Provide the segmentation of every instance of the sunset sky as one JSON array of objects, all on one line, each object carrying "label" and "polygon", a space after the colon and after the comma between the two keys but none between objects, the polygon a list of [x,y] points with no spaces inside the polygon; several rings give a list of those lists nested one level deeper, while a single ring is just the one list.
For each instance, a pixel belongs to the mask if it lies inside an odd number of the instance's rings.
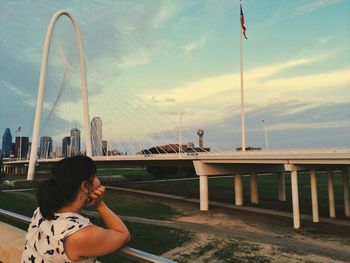
[{"label": "sunset sky", "polygon": [[[240,104],[240,17],[238,0],[156,0],[104,1],[0,1],[1,14],[0,19],[0,129],[1,135],[8,126],[14,138],[16,128],[21,126],[23,135],[31,137],[40,69],[43,42],[50,18],[59,9],[69,10],[78,20],[82,33],[85,49],[90,107],[90,117],[101,116],[103,123],[103,139],[107,139],[112,147],[131,152],[153,144],[177,143],[181,112],[184,135],[183,141],[197,143],[196,131],[200,128],[204,130],[207,145],[218,150],[231,150],[241,145]],[[270,148],[350,147],[350,0],[297,0],[293,1],[269,0],[244,0],[243,7],[248,40],[244,40],[244,68],[246,127],[247,146],[265,147],[264,127],[262,120],[266,120]],[[54,136],[55,145],[61,144],[60,139],[74,127],[82,128],[78,57],[71,46],[75,40],[68,23],[63,21],[57,25],[50,63],[41,135]],[[69,75],[66,79],[67,90],[58,101],[49,121],[44,121],[56,99],[62,83],[64,68]],[[54,57],[58,54],[66,58],[65,63]]]}]

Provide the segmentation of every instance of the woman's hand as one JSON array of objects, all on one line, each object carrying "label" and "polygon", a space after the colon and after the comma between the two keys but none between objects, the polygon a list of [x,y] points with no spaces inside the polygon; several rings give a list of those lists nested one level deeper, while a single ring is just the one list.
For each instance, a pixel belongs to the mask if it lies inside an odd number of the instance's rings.
[{"label": "woman's hand", "polygon": [[103,196],[105,192],[105,187],[101,185],[99,187],[95,189],[92,193],[91,192],[89,196],[91,200],[91,201],[89,205],[91,206],[95,206],[96,207],[102,202]]}]

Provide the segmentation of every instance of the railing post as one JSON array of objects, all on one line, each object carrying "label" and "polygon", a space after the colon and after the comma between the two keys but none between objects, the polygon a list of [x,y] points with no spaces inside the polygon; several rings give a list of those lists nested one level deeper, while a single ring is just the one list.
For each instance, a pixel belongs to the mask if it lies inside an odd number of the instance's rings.
[{"label": "railing post", "polygon": [[313,222],[319,222],[319,217],[318,204],[317,185],[317,179],[316,172],[313,168],[311,171],[310,169],[310,176],[311,192],[312,208]]},{"label": "railing post", "polygon": [[234,178],[235,178],[235,205],[239,206],[243,205],[243,192],[242,179],[242,175],[238,174],[236,174]]},{"label": "railing post", "polygon": [[292,196],[293,214],[293,222],[295,230],[300,228],[300,215],[299,204],[298,181],[297,172],[296,170],[292,170],[291,173],[291,180]]},{"label": "railing post", "polygon": [[208,176],[204,175],[200,175],[202,176],[199,176],[200,190],[200,210],[203,211],[208,211],[209,207],[208,202]]}]

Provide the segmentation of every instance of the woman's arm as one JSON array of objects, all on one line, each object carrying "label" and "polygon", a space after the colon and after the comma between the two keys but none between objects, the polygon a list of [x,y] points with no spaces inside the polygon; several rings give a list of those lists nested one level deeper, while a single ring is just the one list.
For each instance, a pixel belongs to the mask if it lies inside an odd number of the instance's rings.
[{"label": "woman's arm", "polygon": [[93,225],[85,227],[67,238],[64,243],[67,256],[72,260],[76,260],[83,256],[100,256],[108,254],[118,249],[131,239],[128,229],[118,216],[111,210],[107,206],[102,200],[105,190],[104,186],[100,186],[90,195],[93,200],[93,204],[105,224],[107,229]]},{"label": "woman's arm", "polygon": [[129,232],[127,228],[120,218],[111,210],[108,207],[102,200],[96,207],[96,209],[105,224],[107,229],[109,229],[114,230],[118,232],[122,235],[125,236],[127,241],[131,240],[130,239],[130,235]]}]

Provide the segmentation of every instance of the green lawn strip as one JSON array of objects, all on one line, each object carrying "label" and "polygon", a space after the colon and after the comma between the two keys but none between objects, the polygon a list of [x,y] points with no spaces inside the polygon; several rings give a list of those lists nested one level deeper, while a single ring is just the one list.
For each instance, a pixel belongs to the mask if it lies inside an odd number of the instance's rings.
[{"label": "green lawn strip", "polygon": [[146,218],[150,219],[167,220],[173,219],[182,215],[171,207],[158,202],[150,201],[140,197],[137,197],[125,194],[121,194],[117,192],[113,191],[107,191],[104,197],[104,199],[107,204],[112,210],[118,214],[126,216],[132,216]]},{"label": "green lawn strip", "polygon": [[[269,201],[277,201],[277,195],[278,187],[276,175],[264,175],[262,176],[258,176],[258,186],[259,196],[262,201],[266,200]],[[311,200],[310,177],[309,172],[300,172],[298,175],[298,187],[300,204],[301,208],[307,208],[311,207]],[[320,208],[323,206],[328,207],[328,189],[327,172],[317,172],[318,198]],[[234,191],[234,178],[231,177],[227,178],[219,178],[217,179],[209,177],[209,190],[215,190]],[[344,197],[343,194],[343,178],[341,172],[336,171],[334,174],[334,188],[336,204],[343,204]],[[196,189],[200,186],[198,180],[190,180],[188,181],[167,182],[166,185],[172,185],[177,187],[181,187],[182,190],[187,189]],[[245,199],[249,201],[250,185],[250,176],[243,176],[243,187]],[[291,203],[291,189],[290,174],[286,172],[285,177],[287,203]]]},{"label": "green lawn strip", "polygon": [[16,193],[12,192],[4,193],[6,192],[0,192],[0,208],[26,216],[31,217],[33,213],[37,206],[36,201],[24,195],[20,195]]},{"label": "green lawn strip", "polygon": [[[0,192],[0,208],[9,211],[17,213],[21,215],[24,215],[29,217],[30,219],[32,216],[33,212],[36,208],[36,203],[35,201],[24,196],[21,196],[14,193],[8,193]],[[28,225],[29,224],[19,222],[5,217],[1,216],[0,221],[14,226],[26,231],[27,231]]]},{"label": "green lawn strip", "polygon": [[[110,208],[117,213],[126,216],[133,216],[151,219],[169,220],[183,215],[171,207],[158,202],[149,201],[139,197],[135,197],[130,195],[122,194],[113,191],[109,191],[105,194],[104,199]],[[36,207],[36,201],[26,196],[29,192],[22,193],[8,192],[9,193],[0,192],[0,208],[31,217]],[[29,194],[35,195],[35,191],[34,191]],[[94,208],[90,208],[89,210],[94,210]]]},{"label": "green lawn strip", "polygon": [[[131,234],[131,241],[126,245],[136,249],[159,256],[168,251],[182,245],[184,243],[189,241],[193,238],[193,234],[191,232],[167,227],[156,226],[137,223],[133,223],[125,222]],[[116,254],[111,254],[103,257],[99,257],[99,260],[104,263],[115,262],[133,262],[135,261],[128,260]],[[96,224],[102,225],[101,219],[97,220],[91,220]]]},{"label": "green lawn strip", "polygon": [[152,175],[147,172],[147,169],[141,168],[133,168],[129,169],[123,168],[108,168],[102,167],[97,169],[97,173],[96,171],[97,176],[109,176],[111,177],[116,176],[121,176],[125,178],[129,181],[150,180],[155,179]]},{"label": "green lawn strip", "polygon": [[[259,193],[265,198],[271,198],[276,199],[277,193],[277,176],[273,175],[265,175],[261,176],[258,176],[259,189]],[[209,177],[209,189],[224,190],[233,191],[234,187],[234,178],[231,177],[227,178],[220,178],[216,179],[213,177]],[[310,184],[310,178],[309,173],[305,172],[300,172],[298,178],[298,185],[299,189],[300,197],[308,200],[311,199]],[[327,182],[327,174],[324,172],[317,172],[318,186],[318,197],[319,201],[328,201]],[[334,180],[335,196],[336,200],[343,200],[343,180],[341,172],[334,172]],[[178,186],[182,188],[194,188],[198,187],[198,180],[189,180],[187,181],[168,182],[167,184],[172,184]],[[250,176],[243,176],[243,185],[245,193],[249,193],[250,189]],[[285,177],[286,185],[286,192],[287,196],[290,195],[290,174],[286,173]]]}]

